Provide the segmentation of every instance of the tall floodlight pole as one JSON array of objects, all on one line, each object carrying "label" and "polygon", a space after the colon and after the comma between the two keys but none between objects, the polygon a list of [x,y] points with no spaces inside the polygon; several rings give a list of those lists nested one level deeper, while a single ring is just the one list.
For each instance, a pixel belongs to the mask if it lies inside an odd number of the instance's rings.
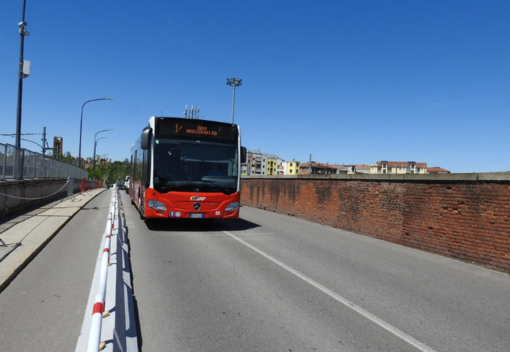
[{"label": "tall floodlight pole", "polygon": [[227,82],[226,84],[233,87],[233,91],[232,108],[232,118],[231,122],[233,125],[234,121],[234,117],[235,103],[235,88],[242,85],[242,79],[234,78],[227,78]]},{"label": "tall floodlight pole", "polygon": [[99,98],[86,101],[82,106],[81,110],[80,127],[79,146],[78,166],[81,167],[81,151],[82,133],[82,128],[83,114],[84,106],[88,103],[93,101],[106,100],[114,100],[114,98],[113,98],[107,97],[109,98]]}]

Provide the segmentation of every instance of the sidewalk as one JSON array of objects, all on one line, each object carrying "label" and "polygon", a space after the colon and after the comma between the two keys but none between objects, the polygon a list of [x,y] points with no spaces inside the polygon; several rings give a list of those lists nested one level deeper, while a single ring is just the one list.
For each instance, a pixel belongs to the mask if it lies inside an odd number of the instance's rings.
[{"label": "sidewalk", "polygon": [[0,293],[6,287],[25,266],[29,263],[74,215],[96,196],[106,189],[102,188],[74,195],[51,203],[15,218],[6,221],[0,224],[0,266]]}]

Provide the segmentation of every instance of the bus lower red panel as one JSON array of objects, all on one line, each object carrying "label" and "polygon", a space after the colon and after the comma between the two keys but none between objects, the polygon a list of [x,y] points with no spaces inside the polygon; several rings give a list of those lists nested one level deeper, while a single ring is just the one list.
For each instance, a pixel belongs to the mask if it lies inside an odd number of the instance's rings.
[{"label": "bus lower red panel", "polygon": [[181,192],[171,192],[164,194],[158,192],[152,189],[145,189],[144,194],[144,218],[205,218],[228,219],[236,219],[239,217],[240,197],[240,191],[230,195],[220,193],[203,193]]}]

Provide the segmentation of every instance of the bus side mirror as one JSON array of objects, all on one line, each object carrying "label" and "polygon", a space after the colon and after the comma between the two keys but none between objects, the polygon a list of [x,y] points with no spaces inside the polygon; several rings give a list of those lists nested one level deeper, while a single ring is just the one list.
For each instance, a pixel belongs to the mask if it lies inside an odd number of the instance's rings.
[{"label": "bus side mirror", "polygon": [[246,163],[247,159],[247,151],[246,147],[241,147],[241,162],[242,164]]},{"label": "bus side mirror", "polygon": [[146,127],[142,132],[141,139],[141,148],[144,150],[146,150],[150,148],[150,138],[152,130],[150,127]]}]

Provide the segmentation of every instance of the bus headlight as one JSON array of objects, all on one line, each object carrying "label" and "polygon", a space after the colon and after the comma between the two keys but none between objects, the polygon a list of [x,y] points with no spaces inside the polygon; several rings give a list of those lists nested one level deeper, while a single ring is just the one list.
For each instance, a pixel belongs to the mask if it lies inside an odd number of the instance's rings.
[{"label": "bus headlight", "polygon": [[166,211],[167,210],[165,205],[162,203],[158,201],[152,200],[148,200],[147,204],[148,204],[149,207],[155,210],[162,210]]},{"label": "bus headlight", "polygon": [[235,202],[230,204],[225,208],[225,211],[235,211],[239,209],[240,204],[239,202]]}]

